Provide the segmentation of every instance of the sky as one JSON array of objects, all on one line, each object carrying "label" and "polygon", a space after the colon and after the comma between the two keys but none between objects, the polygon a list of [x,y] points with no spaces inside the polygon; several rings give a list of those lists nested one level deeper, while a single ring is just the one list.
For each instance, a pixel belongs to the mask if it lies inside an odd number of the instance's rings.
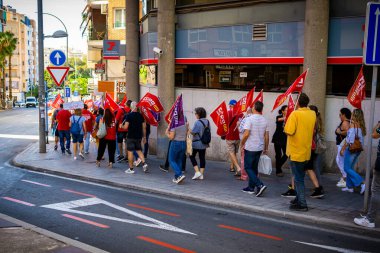
[{"label": "sky", "polygon": [[[86,5],[87,1],[85,0],[43,0],[43,12],[53,14],[63,21],[67,28],[69,36],[68,38],[69,47],[73,48],[77,51],[87,52],[87,37],[82,37],[82,33],[79,28],[82,21],[82,16],[81,14]],[[37,0],[3,0],[3,4],[12,6],[19,13],[28,16],[28,18],[33,19],[37,22]],[[44,30],[44,35],[50,35],[58,30],[64,30],[63,26],[56,18],[46,15],[43,16]],[[44,47],[49,47],[59,49],[61,48],[66,49],[66,38],[46,38],[44,41]]]}]

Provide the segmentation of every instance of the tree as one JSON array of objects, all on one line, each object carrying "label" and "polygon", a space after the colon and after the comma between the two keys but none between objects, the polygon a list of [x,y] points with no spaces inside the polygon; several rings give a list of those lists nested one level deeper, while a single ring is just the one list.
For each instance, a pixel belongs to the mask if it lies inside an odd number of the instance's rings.
[{"label": "tree", "polygon": [[1,85],[2,89],[1,98],[2,107],[6,106],[5,105],[6,90],[5,81],[5,65],[6,57],[4,39],[4,33],[2,32],[0,32],[0,60],[1,78]]},{"label": "tree", "polygon": [[9,83],[9,97],[12,101],[13,96],[12,91],[12,75],[11,71],[12,65],[11,59],[15,50],[16,50],[17,44],[17,39],[12,32],[6,31],[2,36],[2,40],[3,48],[2,48],[6,58],[7,56],[8,58],[8,63]]}]

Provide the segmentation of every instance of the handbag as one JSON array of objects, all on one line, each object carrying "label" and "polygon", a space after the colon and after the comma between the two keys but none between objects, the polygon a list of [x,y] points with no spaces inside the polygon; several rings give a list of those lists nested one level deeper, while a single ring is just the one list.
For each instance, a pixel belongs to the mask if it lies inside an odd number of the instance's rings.
[{"label": "handbag", "polygon": [[327,148],[327,146],[325,140],[323,136],[317,133],[316,136],[316,146],[315,153],[317,154],[321,154],[325,152]]},{"label": "handbag", "polygon": [[267,175],[271,175],[272,171],[272,165],[271,158],[269,156],[265,155],[261,155],[260,158],[258,168],[258,172]]},{"label": "handbag", "polygon": [[100,139],[105,137],[107,133],[106,126],[104,122],[100,123],[99,124],[99,129],[97,133],[97,137]]},{"label": "handbag", "polygon": [[352,153],[357,153],[363,151],[363,148],[358,135],[358,128],[356,128],[355,137],[354,142],[349,145],[349,151]]},{"label": "handbag", "polygon": [[192,147],[192,138],[191,134],[188,134],[186,138],[186,154],[191,155],[192,155],[193,150]]}]

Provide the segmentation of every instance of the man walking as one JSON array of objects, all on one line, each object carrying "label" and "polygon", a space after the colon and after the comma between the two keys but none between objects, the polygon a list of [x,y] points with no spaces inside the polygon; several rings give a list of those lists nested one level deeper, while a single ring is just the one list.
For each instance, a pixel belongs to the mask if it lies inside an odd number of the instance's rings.
[{"label": "man walking", "polygon": [[[249,183],[248,187],[244,188],[242,191],[251,194],[255,193],[257,197],[261,196],[267,187],[263,183],[258,177],[258,166],[261,154],[267,154],[269,142],[269,135],[268,124],[266,120],[262,115],[263,106],[264,106],[262,102],[258,101],[254,103],[253,115],[246,119],[243,136],[241,141],[241,145],[245,147],[244,150],[244,167],[248,175],[249,179]],[[256,187],[256,193],[254,192]]]},{"label": "man walking", "polygon": [[133,164],[133,152],[136,151],[139,157],[143,164],[143,171],[146,173],[148,169],[148,165],[145,163],[145,159],[142,150],[142,144],[141,146],[142,140],[145,145],[146,139],[146,124],[143,117],[140,112],[137,111],[136,102],[132,102],[130,106],[131,112],[127,114],[123,122],[119,127],[120,128],[128,129],[127,138],[127,144],[128,158],[129,168],[124,172],[130,174],[134,173]]},{"label": "man walking", "polygon": [[[121,127],[117,127],[117,143],[120,154],[117,158],[117,162],[121,162],[127,160],[127,151],[125,148],[125,157],[124,155],[123,142],[127,143],[126,142],[127,135],[128,129],[121,128]],[[132,101],[128,100],[125,105],[120,105],[120,109],[118,111],[116,115],[116,122],[117,126],[121,125],[125,117],[130,111],[130,105]]]},{"label": "man walking", "polygon": [[[70,143],[71,139],[70,130],[70,119],[72,115],[71,114],[68,110],[63,109],[63,104],[60,104],[60,106],[61,110],[58,112],[57,117],[59,135],[60,143],[62,154],[65,154],[65,150],[70,156],[72,154],[70,150]],[[65,146],[65,138],[66,140],[66,149]]]},{"label": "man walking", "polygon": [[305,197],[305,187],[304,183],[305,171],[305,165],[311,158],[312,143],[313,135],[316,119],[316,113],[308,108],[309,98],[305,93],[300,93],[298,100],[297,109],[291,113],[284,128],[284,132],[288,135],[287,139],[286,154],[290,160],[290,165],[295,182],[296,198],[291,202],[290,209],[297,211],[308,211],[308,209]]}]

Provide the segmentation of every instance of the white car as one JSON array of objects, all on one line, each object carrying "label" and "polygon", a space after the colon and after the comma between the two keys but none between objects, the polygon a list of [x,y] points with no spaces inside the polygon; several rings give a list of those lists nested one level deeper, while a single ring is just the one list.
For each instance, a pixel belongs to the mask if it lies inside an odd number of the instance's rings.
[{"label": "white car", "polygon": [[21,101],[16,101],[15,103],[15,107],[18,107],[16,106],[21,107],[25,107],[26,106],[25,102]]},{"label": "white car", "polygon": [[27,97],[26,100],[26,108],[31,107],[32,107],[36,108],[37,104],[37,101],[35,97]]}]

